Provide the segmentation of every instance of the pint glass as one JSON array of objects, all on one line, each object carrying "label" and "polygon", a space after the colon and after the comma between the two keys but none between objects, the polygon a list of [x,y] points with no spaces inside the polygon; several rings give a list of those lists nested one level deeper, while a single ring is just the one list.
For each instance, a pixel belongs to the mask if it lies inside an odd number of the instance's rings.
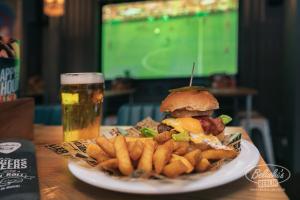
[{"label": "pint glass", "polygon": [[67,73],[65,74],[61,74],[61,92],[62,114],[62,118],[64,141],[73,141],[81,139],[90,139],[98,137],[102,114],[103,93],[104,87],[104,79],[102,73]]}]

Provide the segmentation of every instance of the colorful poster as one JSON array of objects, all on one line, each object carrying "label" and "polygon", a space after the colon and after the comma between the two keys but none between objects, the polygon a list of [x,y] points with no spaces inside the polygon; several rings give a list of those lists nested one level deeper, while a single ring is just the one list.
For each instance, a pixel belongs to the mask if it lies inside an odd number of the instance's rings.
[{"label": "colorful poster", "polygon": [[12,37],[13,30],[15,18],[15,15],[13,11],[9,6],[2,2],[0,5],[0,102],[6,102],[15,100],[17,97],[19,87],[20,65],[20,47],[19,42]]}]

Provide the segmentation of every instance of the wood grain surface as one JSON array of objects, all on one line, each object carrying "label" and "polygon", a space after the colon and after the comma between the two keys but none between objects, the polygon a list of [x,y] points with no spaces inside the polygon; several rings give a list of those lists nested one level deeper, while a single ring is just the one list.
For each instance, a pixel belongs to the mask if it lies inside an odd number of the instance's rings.
[{"label": "wood grain surface", "polygon": [[[39,177],[41,195],[42,199],[57,199],[61,200],[72,199],[72,200],[81,199],[125,200],[148,200],[153,199],[160,200],[177,200],[181,199],[186,200],[209,199],[229,199],[244,200],[261,199],[265,200],[270,199],[288,199],[288,198],[283,189],[279,186],[266,191],[259,191],[257,185],[249,181],[244,177],[228,184],[207,190],[183,194],[167,195],[139,195],[120,193],[101,189],[87,184],[73,177],[67,168],[67,160],[55,154],[43,146],[46,144],[63,142],[62,128],[59,126],[40,126],[36,125],[34,134],[37,154],[38,171]],[[250,140],[248,136],[242,128],[238,127],[230,127],[225,130],[228,132],[242,132],[244,139]],[[264,160],[260,157],[259,165],[263,165],[262,170],[266,168]],[[102,127],[102,129],[108,128],[110,127]]]},{"label": "wood grain surface", "polygon": [[8,102],[0,103],[0,138],[20,138],[32,140],[33,138],[33,129],[34,107],[34,100],[31,98],[21,98],[14,101]]}]

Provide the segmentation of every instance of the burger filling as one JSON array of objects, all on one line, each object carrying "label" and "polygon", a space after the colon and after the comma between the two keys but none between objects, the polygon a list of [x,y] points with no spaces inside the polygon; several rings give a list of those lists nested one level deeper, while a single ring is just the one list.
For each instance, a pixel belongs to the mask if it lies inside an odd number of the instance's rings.
[{"label": "burger filling", "polygon": [[206,143],[212,146],[221,146],[221,142],[216,136],[220,134],[224,131],[225,125],[231,120],[230,116],[222,115],[219,117],[215,118],[208,116],[203,116],[181,117],[176,118],[170,117],[166,118],[159,124],[157,128],[159,133],[166,131],[172,131],[176,133],[172,135],[173,139],[177,141],[185,141],[189,139],[195,143]]},{"label": "burger filling", "polygon": [[[217,135],[223,132],[225,128],[225,124],[223,122],[221,118],[214,118],[207,116],[202,116],[198,117],[192,117],[193,119],[197,119],[200,123],[202,127],[205,134],[210,134]],[[158,133],[161,133],[165,131],[169,131],[173,129],[173,127],[172,126],[162,122],[162,123],[159,124],[157,128],[158,129]],[[169,119],[176,119],[174,118],[166,118]],[[176,118],[179,119],[181,118]]]},{"label": "burger filling", "polygon": [[194,117],[199,120],[203,128],[205,133],[208,134],[218,135],[224,131],[225,127],[225,126],[221,118],[214,118],[206,116],[207,117]]}]

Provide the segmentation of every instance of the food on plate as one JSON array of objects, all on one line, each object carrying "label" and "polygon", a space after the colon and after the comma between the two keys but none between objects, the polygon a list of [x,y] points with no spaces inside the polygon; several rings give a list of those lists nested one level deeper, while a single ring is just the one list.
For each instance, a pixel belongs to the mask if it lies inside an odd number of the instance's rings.
[{"label": "food on plate", "polygon": [[196,149],[192,151],[191,151],[184,155],[184,159],[185,158],[190,162],[192,166],[194,166],[198,163],[201,158],[201,150],[197,149]]},{"label": "food on plate", "polygon": [[172,141],[170,139],[169,141],[163,144],[159,145],[158,146],[153,156],[153,160],[154,168],[156,173],[159,174],[161,173],[164,167],[169,161],[171,157],[171,155],[173,151],[174,145]]},{"label": "food on plate", "polygon": [[216,118],[212,117],[213,111],[219,108],[219,104],[216,98],[209,92],[201,88],[194,87],[192,88],[186,88],[174,90],[163,100],[160,109],[161,112],[167,113],[167,117],[158,125],[158,132],[160,133],[166,131],[173,131],[172,138],[177,141],[190,141],[203,147],[204,149],[209,147],[218,148],[225,148],[222,142],[224,139],[224,133],[225,125],[231,121],[230,117],[226,115],[222,115]]},{"label": "food on plate", "polygon": [[159,143],[163,143],[171,139],[172,137],[172,132],[168,131],[164,131],[166,132],[163,132],[154,136],[154,140],[158,142]]},{"label": "food on plate", "polygon": [[178,160],[182,162],[186,167],[186,173],[190,173],[192,172],[194,168],[193,166],[185,157],[176,155],[177,154],[172,154],[172,159],[171,157],[170,163],[174,162]]},{"label": "food on plate", "polygon": [[103,136],[100,136],[96,138],[96,141],[99,146],[109,155],[112,157],[115,157],[115,151],[114,146],[107,138]]},{"label": "food on plate", "polygon": [[183,142],[174,142],[174,154],[181,155],[183,155],[187,153],[189,149],[190,144],[188,143],[190,142],[181,141]]},{"label": "food on plate", "polygon": [[127,148],[127,144],[125,139],[124,136],[120,135],[118,137],[117,135],[114,144],[115,151],[116,157],[118,160],[118,167],[120,171],[123,175],[130,175],[133,171],[133,167],[130,158],[129,153]]},{"label": "food on plate", "polygon": [[103,150],[97,145],[92,143],[88,145],[86,151],[87,154],[91,157],[96,159],[96,158],[98,154],[103,152]]},{"label": "food on plate", "polygon": [[163,172],[164,175],[170,178],[174,178],[180,175],[185,173],[187,171],[187,167],[186,166],[182,161],[178,160],[175,161],[170,163],[164,167]]},{"label": "food on plate", "polygon": [[212,94],[202,88],[195,87],[174,89],[163,101],[160,108],[161,111],[166,113],[166,117],[160,122],[156,122],[150,118],[146,118],[134,126],[127,129],[121,128],[115,128],[111,130],[111,136],[108,140],[104,135],[97,138],[95,143],[88,145],[87,150],[87,154],[98,161],[99,168],[105,171],[121,174],[125,176],[149,178],[150,177],[162,177],[156,175],[163,175],[169,178],[174,178],[184,174],[202,173],[208,171],[216,170],[226,162],[235,158],[239,154],[241,134],[237,133],[229,135],[224,134],[225,125],[229,123],[232,119],[226,115],[221,115],[215,118],[211,116],[215,110],[219,108],[218,102]]},{"label": "food on plate", "polygon": [[238,153],[235,150],[231,149],[209,149],[207,150],[202,152],[202,158],[205,158],[211,160],[227,159],[231,159],[237,156]]},{"label": "food on plate", "polygon": [[203,158],[196,164],[196,167],[195,167],[198,172],[203,172],[209,169],[211,165],[211,163],[207,160],[209,159]]},{"label": "food on plate", "polygon": [[117,169],[118,167],[118,159],[114,158],[112,159],[110,159],[100,163],[99,166],[100,168],[108,171],[112,171]]},{"label": "food on plate", "polygon": [[156,146],[156,145],[155,141],[151,140],[146,140],[144,144],[144,149],[141,157],[139,161],[137,169],[141,170],[146,173],[151,173],[152,170],[153,156]]},{"label": "food on plate", "polygon": [[110,159],[109,155],[102,150],[102,148],[95,144],[92,143],[87,146],[86,153],[91,157],[95,159],[99,162],[102,162],[107,160]]},{"label": "food on plate", "polygon": [[143,147],[143,142],[139,140],[136,140],[136,141],[128,143],[128,147],[130,158],[135,161],[139,159],[141,156],[142,155],[144,146]]}]

